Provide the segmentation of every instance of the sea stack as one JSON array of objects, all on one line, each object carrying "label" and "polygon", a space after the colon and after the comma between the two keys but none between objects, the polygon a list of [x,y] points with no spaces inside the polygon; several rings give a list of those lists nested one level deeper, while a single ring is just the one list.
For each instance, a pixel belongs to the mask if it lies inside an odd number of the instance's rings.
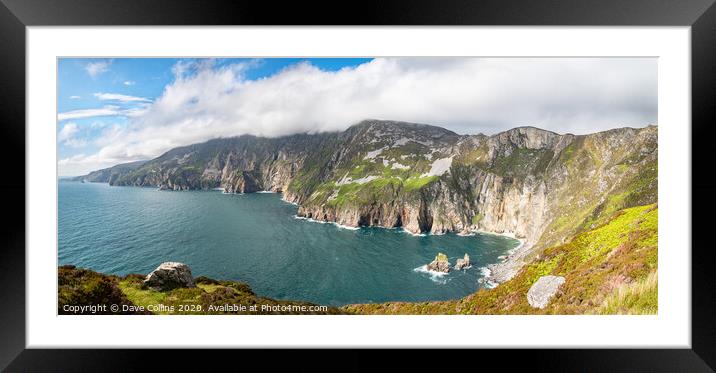
[{"label": "sea stack", "polygon": [[469,255],[465,252],[464,257],[465,258],[459,259],[458,258],[454,269],[459,270],[464,269],[470,267],[470,259]]},{"label": "sea stack", "polygon": [[427,270],[432,271],[446,273],[450,272],[450,264],[446,255],[442,253],[438,253],[433,261],[427,265]]}]

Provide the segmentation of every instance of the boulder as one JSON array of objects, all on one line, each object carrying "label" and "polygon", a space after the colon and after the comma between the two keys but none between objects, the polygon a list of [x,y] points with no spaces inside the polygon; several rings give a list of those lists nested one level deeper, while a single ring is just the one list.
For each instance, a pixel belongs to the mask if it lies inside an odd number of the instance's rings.
[{"label": "boulder", "polygon": [[470,258],[469,256],[466,252],[463,259],[457,259],[457,261],[455,267],[456,270],[459,270],[470,267]]},{"label": "boulder", "polygon": [[190,267],[184,263],[172,262],[166,262],[158,266],[155,270],[148,274],[143,282],[144,285],[155,290],[168,290],[185,287],[195,287],[193,278]]},{"label": "boulder", "polygon": [[427,265],[427,269],[430,271],[440,272],[447,273],[450,271],[450,264],[446,255],[442,253],[438,253],[434,260],[429,264]]},{"label": "boulder", "polygon": [[527,294],[528,303],[535,308],[544,309],[548,304],[550,300],[557,292],[560,286],[565,283],[565,278],[561,276],[555,276],[549,275],[540,277],[530,288]]}]

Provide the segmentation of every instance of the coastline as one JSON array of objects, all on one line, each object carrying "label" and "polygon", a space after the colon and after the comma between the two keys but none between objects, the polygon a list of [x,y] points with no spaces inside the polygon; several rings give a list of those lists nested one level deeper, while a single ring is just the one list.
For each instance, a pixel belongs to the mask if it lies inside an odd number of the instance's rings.
[{"label": "coastline", "polygon": [[323,224],[330,224],[334,225],[339,228],[343,229],[352,230],[358,230],[361,228],[359,227],[353,227],[340,224],[335,222],[323,221],[305,217],[294,215],[294,219],[300,220],[304,220],[309,222]]},{"label": "coastline", "polygon": [[469,232],[480,234],[508,237],[519,241],[519,244],[514,248],[509,250],[506,256],[498,263],[489,264],[482,268],[484,274],[483,281],[489,288],[493,288],[504,282],[508,281],[516,275],[524,264],[526,264],[525,258],[532,253],[533,244],[522,238],[518,238],[513,232],[505,232],[501,233],[478,230],[472,230]]},{"label": "coastline", "polygon": [[[460,237],[472,236],[476,234],[493,235],[511,238],[519,241],[519,244],[514,248],[509,250],[506,256],[500,262],[487,265],[481,268],[485,276],[481,279],[490,288],[493,288],[515,276],[522,266],[527,263],[523,260],[532,252],[533,245],[524,239],[517,238],[514,233],[508,232],[501,233],[479,230],[470,230],[455,233]],[[304,220],[315,223],[326,224],[331,224],[339,228],[349,230],[358,230],[362,227],[356,227],[348,226],[334,222],[323,221],[294,215],[294,218],[298,220]],[[299,204],[286,199],[284,194],[271,191],[258,191],[254,193],[281,194],[281,200],[295,206],[299,206]],[[424,237],[433,233],[414,233],[402,228],[402,232],[415,237]],[[222,188],[212,188],[211,191],[221,191],[222,194],[236,194],[241,195],[245,193],[228,193]],[[379,227],[386,229],[396,229],[392,228]]]},{"label": "coastline", "polygon": [[509,251],[507,256],[500,262],[488,265],[485,269],[490,272],[485,277],[485,281],[494,283],[496,286],[513,278],[519,271],[524,264],[526,264],[525,258],[532,253],[533,244],[527,242],[526,240],[519,239],[521,244]]},{"label": "coastline", "polygon": [[[525,257],[530,254],[533,245],[524,239],[516,237],[514,233],[508,232],[498,233],[474,229],[467,231],[455,232],[458,236],[465,237],[477,234],[491,235],[511,238],[519,241],[519,244],[514,248],[509,250],[506,255],[500,262],[486,265],[485,267],[481,267],[484,276],[481,280],[492,288],[504,282],[508,281],[515,276],[526,262]],[[354,231],[361,229],[361,227],[354,227],[345,225],[335,222],[325,221],[294,215],[294,218],[298,220],[305,220],[309,222],[323,224],[331,224],[339,228]],[[287,200],[284,193],[269,191],[259,191],[255,193],[280,194],[282,201],[295,206],[300,206],[298,203]],[[401,231],[414,237],[425,237],[435,233],[415,233],[402,229]],[[222,188],[211,188],[210,191],[221,191],[222,194],[233,194],[242,195],[245,193],[228,193]],[[385,229],[397,229],[395,228],[377,227]],[[91,182],[93,183],[108,184],[100,182]],[[439,235],[444,233],[434,234]]]}]

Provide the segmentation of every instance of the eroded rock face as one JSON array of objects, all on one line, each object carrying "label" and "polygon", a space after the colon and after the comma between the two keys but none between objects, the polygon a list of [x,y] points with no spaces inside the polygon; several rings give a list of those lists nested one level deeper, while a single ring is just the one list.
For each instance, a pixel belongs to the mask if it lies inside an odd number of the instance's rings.
[{"label": "eroded rock face", "polygon": [[386,121],[366,120],[341,132],[302,134],[272,138],[248,136],[220,139],[173,149],[148,162],[97,171],[90,180],[107,180],[113,185],[155,186],[171,190],[220,188],[229,193],[248,193],[265,190],[284,193],[284,200],[299,205],[296,215],[351,226],[401,227],[412,233],[468,232],[474,230],[511,234],[526,241],[525,248],[558,244],[576,231],[584,217],[597,218],[589,212],[606,211],[613,196],[626,190],[638,190],[638,196],[627,199],[631,205],[654,203],[657,196],[657,128],[653,126],[639,129],[623,128],[586,135],[559,134],[530,127],[519,127],[493,135],[462,135],[434,126]]},{"label": "eroded rock face", "polygon": [[462,259],[457,259],[457,261],[455,267],[456,270],[459,270],[470,267],[470,258],[469,256],[466,252],[464,256]]},{"label": "eroded rock face", "polygon": [[547,276],[542,276],[532,285],[527,294],[528,303],[535,308],[544,309],[548,304],[550,300],[557,292],[560,286],[565,283],[565,278],[561,276],[555,276],[549,275]]},{"label": "eroded rock face", "polygon": [[164,262],[147,276],[143,283],[146,286],[156,290],[169,290],[184,287],[195,287],[193,278],[190,267],[184,263],[172,262]]},{"label": "eroded rock face", "polygon": [[446,255],[442,253],[438,253],[433,261],[427,265],[427,269],[431,271],[447,273],[450,271],[450,264]]}]

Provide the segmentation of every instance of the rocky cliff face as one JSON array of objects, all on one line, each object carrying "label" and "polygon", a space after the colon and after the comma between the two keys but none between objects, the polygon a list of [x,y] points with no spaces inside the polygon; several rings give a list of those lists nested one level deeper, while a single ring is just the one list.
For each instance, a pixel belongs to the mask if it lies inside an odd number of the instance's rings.
[{"label": "rocky cliff face", "polygon": [[298,215],[353,226],[401,227],[413,233],[430,232],[434,234],[478,230],[512,234],[526,240],[529,245],[556,243],[587,227],[598,225],[603,217],[621,208],[655,202],[657,195],[657,128],[653,126],[639,129],[623,128],[582,136],[562,135],[530,127],[521,127],[494,135],[459,135],[439,127],[397,122],[371,120],[362,122],[341,133],[305,134],[275,138],[241,137],[216,140],[174,149],[136,168],[125,168],[108,181],[113,185],[151,186],[173,190],[221,188],[230,193],[248,193],[263,190],[282,192],[285,200],[299,204]]}]

